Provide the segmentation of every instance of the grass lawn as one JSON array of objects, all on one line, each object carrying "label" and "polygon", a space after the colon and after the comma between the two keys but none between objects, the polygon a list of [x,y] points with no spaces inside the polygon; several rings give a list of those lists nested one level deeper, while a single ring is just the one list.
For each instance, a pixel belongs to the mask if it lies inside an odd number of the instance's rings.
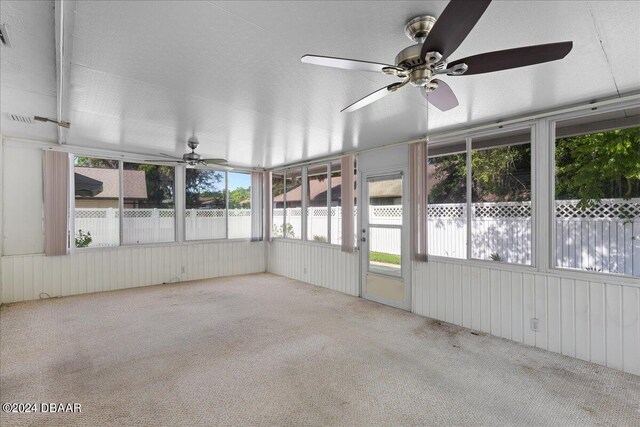
[{"label": "grass lawn", "polygon": [[392,254],[370,251],[370,261],[392,264],[400,265],[401,261],[401,256]]}]

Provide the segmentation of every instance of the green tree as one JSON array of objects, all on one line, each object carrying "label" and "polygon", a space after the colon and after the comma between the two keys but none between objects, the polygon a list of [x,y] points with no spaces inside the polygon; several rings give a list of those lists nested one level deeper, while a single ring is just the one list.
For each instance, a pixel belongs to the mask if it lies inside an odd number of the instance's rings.
[{"label": "green tree", "polygon": [[519,201],[529,200],[531,189],[531,147],[530,144],[507,146],[481,150],[472,151],[472,200],[475,202],[490,201],[494,202]]},{"label": "green tree", "polygon": [[102,159],[87,157],[75,157],[75,166],[84,167],[102,168],[111,169],[118,169],[119,165],[118,164],[119,160],[114,160]]},{"label": "green tree", "polygon": [[429,193],[429,203],[456,203],[466,200],[466,155],[463,153],[430,158],[429,163],[433,168],[433,173],[430,178],[435,182]]},{"label": "green tree", "polygon": [[249,187],[245,188],[239,187],[229,192],[229,209],[236,209],[245,208],[250,206],[251,198],[251,191]]},{"label": "green tree", "polygon": [[219,191],[211,191],[220,187],[220,183],[224,182],[224,172],[202,169],[187,169],[186,176],[186,205],[187,209],[202,207],[202,202],[201,197],[210,200],[210,206],[219,207],[225,207],[225,203],[224,185]]},{"label": "green tree", "polygon": [[[163,166],[150,164],[124,163],[124,170],[137,170],[144,171],[147,190],[147,199],[138,202],[141,208],[149,207],[147,208],[174,207],[175,175],[175,168],[170,166]],[[125,197],[126,195],[126,187],[125,189]]]},{"label": "green tree", "polygon": [[579,207],[584,208],[598,204],[602,198],[625,198],[640,197],[640,127],[635,127],[558,139],[556,143],[556,199],[580,199]]},{"label": "green tree", "polygon": [[[527,200],[530,196],[531,174],[531,151],[530,144],[525,144],[480,150],[474,150],[471,157],[473,178],[471,191],[473,201],[516,201]],[[431,179],[436,183],[430,188],[429,203],[458,203],[466,200],[466,153],[461,153],[431,158],[429,163],[433,168]]]}]

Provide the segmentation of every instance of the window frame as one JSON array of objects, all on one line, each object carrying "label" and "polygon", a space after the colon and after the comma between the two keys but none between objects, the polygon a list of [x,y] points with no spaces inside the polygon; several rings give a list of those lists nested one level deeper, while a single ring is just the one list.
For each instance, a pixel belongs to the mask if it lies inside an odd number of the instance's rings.
[{"label": "window frame", "polygon": [[[251,238],[252,233],[251,224],[253,220],[254,211],[253,200],[253,196],[254,192],[253,183],[251,180],[251,171],[237,170],[229,170],[225,171],[226,179],[227,197],[226,202],[226,238],[223,240],[230,241],[252,241],[252,236]],[[230,197],[229,184],[229,174],[231,173],[244,174],[249,175],[250,181],[250,189],[249,198],[251,205],[250,210],[251,210],[249,235],[248,237],[234,238],[229,238],[229,201]],[[215,241],[219,241],[224,239],[212,239]],[[186,181],[185,183],[185,192],[186,190]]]},{"label": "window frame", "polygon": [[[108,156],[70,152],[69,171],[68,198],[67,233],[68,237],[67,242],[67,250],[69,254],[76,252],[108,250],[112,250],[123,246],[123,221],[122,210],[123,197],[122,193],[123,189],[122,181],[123,171],[122,167],[123,161],[119,159],[115,159]],[[110,160],[118,162],[118,244],[110,246],[82,247],[77,247],[75,244],[76,216],[75,212],[76,208],[75,191],[75,158],[83,157],[101,160]],[[165,244],[166,242],[160,243]]]},{"label": "window frame", "polygon": [[[235,170],[230,171],[212,168],[206,168],[212,172],[218,172],[224,174],[225,187],[224,191],[225,195],[225,237],[214,239],[204,238],[206,239],[187,239],[186,226],[186,213],[187,209],[186,204],[186,191],[187,187],[186,180],[186,175],[188,168],[184,167],[184,176],[183,183],[184,191],[182,192],[184,204],[182,211],[183,235],[183,239],[185,243],[194,243],[230,241],[251,241],[251,236],[244,238],[237,238],[229,239],[229,173],[241,173],[251,175],[251,171]],[[250,188],[250,200],[253,194],[253,185]],[[251,211],[253,218],[253,205]]]},{"label": "window frame", "polygon": [[[465,241],[465,250],[464,257],[458,257],[438,255],[429,254],[429,248],[432,246],[427,243],[427,254],[428,258],[441,259],[448,259],[461,261],[474,260],[470,256],[469,242],[471,236],[469,222],[470,222],[469,209],[467,202],[470,196],[469,185],[470,187],[469,160],[468,151],[469,139],[467,136],[462,138],[455,138],[443,141],[439,141],[437,144],[447,145],[448,144],[464,143],[464,150],[453,149],[459,147],[456,145],[452,145],[452,149],[450,152],[439,152],[432,156],[430,156],[427,149],[427,169],[429,164],[429,159],[433,158],[457,155],[464,155],[465,163],[465,206],[466,210],[465,219],[466,236]],[[427,210],[430,204],[428,200],[429,195],[427,190]],[[427,213],[426,222],[427,220],[426,230],[428,230],[428,225],[429,217]],[[428,173],[426,178],[428,180]],[[429,237],[427,234],[427,240]]]},{"label": "window frame", "polygon": [[[119,162],[119,200],[120,236],[120,246],[125,247],[137,247],[143,245],[149,245],[174,244],[179,242],[178,235],[178,225],[177,180],[177,169],[176,165],[169,165],[133,159],[121,159]],[[157,166],[165,166],[173,168],[174,201],[174,226],[173,241],[136,243],[123,243],[124,233],[124,163],[147,164]]]},{"label": "window frame", "polygon": [[[69,195],[68,199],[67,244],[69,254],[86,252],[115,250],[125,247],[155,247],[209,243],[236,242],[250,242],[252,238],[232,238],[186,240],[185,219],[186,205],[185,201],[186,187],[186,167],[180,164],[168,165],[174,169],[174,241],[152,243],[123,243],[123,221],[124,199],[123,187],[124,163],[132,163],[147,164],[159,166],[167,166],[163,163],[140,159],[111,153],[96,153],[76,150],[67,152],[71,158],[69,165],[69,183],[67,190]],[[75,246],[75,202],[74,157],[87,157],[106,160],[118,161],[119,196],[118,200],[119,222],[119,244],[111,246],[89,247],[79,248]],[[224,173],[227,181],[229,172],[251,174],[252,170],[240,168],[230,171],[220,170],[211,168],[213,170]],[[228,236],[228,220],[225,235]],[[228,193],[227,195],[227,208],[228,206]],[[254,208],[252,204],[252,216]]]},{"label": "window frame", "polygon": [[[305,230],[304,235],[304,240],[310,242],[321,244],[331,243],[331,220],[330,216],[331,212],[331,200],[330,193],[332,189],[331,186],[331,161],[321,162],[311,163],[304,166],[304,177],[305,177],[303,190],[304,220],[304,226]],[[309,168],[317,168],[322,166],[323,164],[325,167],[326,180],[325,187],[327,194],[327,199],[325,206],[327,209],[327,234],[325,242],[309,239],[308,230],[309,226],[308,222],[309,222],[308,212],[309,206],[309,176],[308,177]]]},{"label": "window frame", "polygon": [[[549,235],[547,242],[548,248],[546,252],[547,272],[574,278],[577,280],[594,281],[618,284],[637,284],[639,277],[631,275],[590,270],[584,270],[568,267],[563,267],[556,265],[556,250],[557,228],[555,222],[556,180],[556,158],[557,126],[559,122],[568,121],[580,118],[596,117],[602,114],[617,112],[631,109],[640,108],[640,104],[632,102],[625,102],[620,104],[616,104],[590,109],[576,111],[552,116],[546,120],[546,129],[548,134],[549,186],[548,196],[546,197]],[[624,129],[617,127],[609,130]],[[589,133],[600,132],[595,130]]]},{"label": "window frame", "polygon": [[[465,141],[465,151],[454,150],[449,153],[438,152],[437,156],[465,153],[466,159],[466,219],[467,223],[466,258],[458,258],[428,254],[429,258],[437,261],[477,266],[497,265],[501,269],[516,271],[539,271],[539,263],[537,239],[538,221],[538,211],[537,182],[538,178],[537,169],[538,160],[537,149],[537,120],[530,120],[525,122],[515,123],[510,125],[493,127],[475,132],[465,132],[442,138],[429,139],[428,145],[438,145]],[[471,207],[472,203],[472,186],[473,182],[472,169],[472,149],[473,139],[526,130],[530,130],[531,161],[531,264],[521,264],[472,258],[472,228],[471,224],[472,216]],[[429,157],[429,149],[426,156]]]},{"label": "window frame", "polygon": [[[331,196],[332,192],[331,179],[331,175],[333,171],[331,167],[332,163],[336,162],[335,158],[282,168],[272,170],[276,175],[281,175],[284,183],[283,202],[283,221],[281,225],[284,229],[287,217],[286,212],[286,187],[287,173],[291,170],[300,169],[302,178],[301,185],[301,207],[302,211],[301,218],[301,238],[299,239],[285,237],[284,231],[282,236],[272,237],[273,240],[284,240],[290,242],[304,242],[310,244],[323,246],[340,247],[342,243],[332,243],[331,210]],[[312,240],[308,238],[308,218],[307,214],[308,202],[308,169],[318,167],[325,164],[327,172],[327,204],[327,241],[325,242]],[[274,217],[273,213],[275,206],[272,198],[272,222]],[[273,193],[273,177],[271,184]],[[273,221],[272,226],[277,224]]]}]

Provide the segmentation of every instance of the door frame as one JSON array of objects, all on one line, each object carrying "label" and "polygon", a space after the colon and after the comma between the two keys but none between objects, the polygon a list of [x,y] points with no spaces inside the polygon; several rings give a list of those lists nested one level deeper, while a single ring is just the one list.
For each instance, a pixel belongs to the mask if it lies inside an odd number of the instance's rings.
[{"label": "door frame", "polygon": [[[412,310],[412,268],[410,254],[410,229],[409,202],[408,198],[409,192],[408,171],[407,167],[396,166],[388,168],[378,168],[360,171],[358,173],[358,182],[363,184],[358,186],[359,213],[357,217],[359,250],[359,267],[360,272],[359,277],[360,296],[365,299],[408,311]],[[368,272],[369,250],[369,236],[368,211],[369,207],[368,182],[369,178],[385,177],[385,176],[401,175],[402,179],[402,217],[401,240],[401,279],[403,283],[404,293],[403,303],[366,294],[365,280]],[[362,237],[366,237],[366,242],[362,241]],[[362,229],[367,229],[366,236]],[[393,276],[380,275],[384,277],[391,277]]]}]

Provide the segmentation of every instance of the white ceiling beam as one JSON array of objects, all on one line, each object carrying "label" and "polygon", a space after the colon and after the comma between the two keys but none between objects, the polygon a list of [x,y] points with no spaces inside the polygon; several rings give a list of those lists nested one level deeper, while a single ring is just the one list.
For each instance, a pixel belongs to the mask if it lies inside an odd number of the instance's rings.
[{"label": "white ceiling beam", "polygon": [[[69,113],[65,110],[66,104],[69,100],[71,63],[73,51],[73,41],[76,1],[74,0],[55,0],[55,28],[56,62],[57,98],[57,122],[69,122]],[[58,144],[65,144],[68,130],[65,128],[58,126]]]}]

